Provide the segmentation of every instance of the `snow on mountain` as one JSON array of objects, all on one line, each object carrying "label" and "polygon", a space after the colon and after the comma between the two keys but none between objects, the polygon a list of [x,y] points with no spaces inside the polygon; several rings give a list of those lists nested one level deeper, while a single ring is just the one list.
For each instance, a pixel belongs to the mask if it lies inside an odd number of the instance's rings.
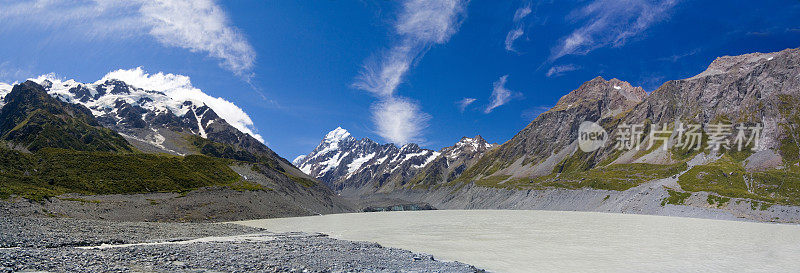
[{"label": "snow on mountain", "polygon": [[66,102],[83,104],[92,110],[97,117],[105,110],[113,111],[117,104],[117,100],[158,113],[164,113],[168,110],[174,114],[183,117],[191,108],[188,102],[197,107],[207,106],[232,126],[242,132],[250,135],[263,143],[263,138],[254,132],[254,125],[249,116],[240,108],[234,104],[222,98],[217,98],[207,95],[201,90],[192,86],[190,77],[168,73],[147,74],[142,68],[137,68],[126,70],[122,69],[110,72],[101,79],[93,83],[81,83],[74,80],[62,80],[52,74],[44,75],[32,80],[48,88],[48,93]]},{"label": "snow on mountain", "polygon": [[3,98],[9,93],[10,93],[13,86],[9,84],[4,83],[0,83],[0,108],[4,106],[5,102],[4,104]]},{"label": "snow on mountain", "polygon": [[333,181],[356,170],[364,163],[366,158],[371,158],[375,156],[376,151],[380,149],[380,145],[366,138],[359,141],[352,137],[348,131],[338,126],[337,128],[327,133],[321,142],[310,154],[303,156],[299,156],[293,163],[304,172],[323,181]]},{"label": "snow on mountain", "polygon": [[339,127],[326,134],[318,146],[308,155],[300,156],[295,160],[294,164],[309,175],[331,184],[336,181],[350,177],[364,170],[383,165],[390,167],[383,168],[384,173],[395,171],[404,166],[405,162],[414,161],[413,168],[420,168],[438,156],[438,152],[420,148],[414,144],[407,144],[400,148],[392,144],[379,144],[367,138],[357,140],[345,129]]},{"label": "snow on mountain", "polygon": [[[254,132],[255,128],[249,116],[240,108],[225,99],[212,97],[192,86],[189,78],[181,75],[159,73],[147,74],[140,68],[113,71],[94,83],[82,83],[71,79],[67,80],[61,79],[52,74],[44,75],[31,80],[43,86],[50,95],[65,102],[79,104],[87,107],[104,126],[115,130],[125,137],[135,146],[143,151],[164,152],[181,155],[193,152],[186,145],[185,133],[192,134],[218,142],[262,150],[269,150],[263,144],[263,138]],[[11,85],[0,83],[0,99],[11,90]]]},{"label": "snow on mountain", "polygon": [[292,159],[292,164],[296,166],[300,164],[300,162],[306,158],[306,155],[301,155],[297,156],[293,161]]},{"label": "snow on mountain", "polygon": [[354,160],[349,164],[347,165],[348,169],[348,174],[351,174],[355,172],[365,163],[372,159],[376,154],[377,153],[372,153],[368,155],[363,157],[360,157]]},{"label": "snow on mountain", "polygon": [[411,143],[398,147],[393,144],[379,144],[367,138],[356,139],[346,130],[339,127],[326,134],[318,146],[308,155],[300,156],[294,161],[295,165],[311,176],[317,178],[326,183],[335,190],[351,190],[369,192],[377,191],[381,189],[390,190],[395,186],[400,187],[410,180],[422,170],[429,170],[428,166],[443,159],[445,168],[449,167],[448,160],[460,165],[481,155],[488,150],[494,148],[497,144],[489,144],[479,136],[472,138],[463,138],[453,146],[437,151],[421,148],[416,144]]},{"label": "snow on mountain", "polygon": [[457,158],[465,154],[470,153],[474,153],[488,151],[500,145],[496,144],[491,144],[487,142],[480,136],[473,137],[475,138],[464,137],[458,142],[453,146],[444,148],[441,152],[448,158],[453,159]]}]

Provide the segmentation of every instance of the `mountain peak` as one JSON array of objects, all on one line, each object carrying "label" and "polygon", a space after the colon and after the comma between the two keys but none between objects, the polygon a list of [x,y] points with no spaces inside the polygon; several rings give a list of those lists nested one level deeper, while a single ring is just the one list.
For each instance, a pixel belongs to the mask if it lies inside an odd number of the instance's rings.
[{"label": "mountain peak", "polygon": [[302,164],[303,160],[308,156],[306,155],[298,155],[293,161],[292,159],[292,164],[298,167]]},{"label": "mountain peak", "polygon": [[450,151],[449,153],[457,152],[457,151],[466,149],[471,152],[482,151],[492,148],[497,145],[490,144],[483,138],[479,135],[475,135],[477,136],[471,138],[466,136],[461,138],[462,139],[453,146],[443,149]]},{"label": "mountain peak", "polygon": [[351,135],[347,130],[340,127],[337,127],[337,128],[333,130],[326,134],[325,138],[324,136],[324,141],[329,143],[334,142],[339,142],[349,138]]},{"label": "mountain peak", "polygon": [[576,89],[561,98],[553,109],[556,110],[564,110],[584,104],[587,102],[593,103],[597,101],[603,101],[606,107],[615,108],[621,107],[627,108],[640,102],[648,95],[641,87],[633,87],[630,83],[614,78],[610,80],[606,80],[599,76],[591,80],[583,83]]},{"label": "mountain peak", "polygon": [[43,148],[58,148],[85,151],[130,152],[134,150],[127,141],[117,133],[102,127],[89,110],[83,106],[65,103],[50,96],[41,85],[30,80],[13,86],[12,91],[3,97],[4,105],[0,112],[0,135],[3,140],[22,145],[29,151],[36,151]]},{"label": "mountain peak", "polygon": [[783,58],[800,53],[800,48],[790,48],[779,52],[761,53],[754,53],[732,56],[724,56],[718,57],[708,66],[706,70],[701,73],[688,79],[695,79],[703,77],[731,73],[735,73],[739,71],[748,71],[752,68],[758,65],[762,65],[774,60]]},{"label": "mountain peak", "polygon": [[409,152],[413,152],[417,151],[421,149],[418,144],[414,143],[407,143],[401,147],[401,151]]},{"label": "mountain peak", "polygon": [[473,142],[486,143],[487,141],[479,135],[475,135],[477,136],[471,138],[465,136],[460,139],[459,143],[471,143]]}]

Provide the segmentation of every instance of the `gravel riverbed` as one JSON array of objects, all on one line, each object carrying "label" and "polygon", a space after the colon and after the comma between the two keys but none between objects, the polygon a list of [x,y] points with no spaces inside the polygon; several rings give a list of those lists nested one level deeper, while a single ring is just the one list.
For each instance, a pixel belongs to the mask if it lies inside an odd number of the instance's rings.
[{"label": "gravel riverbed", "polygon": [[481,272],[481,270],[464,263],[437,261],[430,255],[383,247],[375,243],[347,241],[334,239],[318,233],[273,233],[265,230],[230,224],[118,222],[83,220],[17,217],[13,218],[2,217],[0,221],[0,272],[35,271],[66,272],[337,272]]}]

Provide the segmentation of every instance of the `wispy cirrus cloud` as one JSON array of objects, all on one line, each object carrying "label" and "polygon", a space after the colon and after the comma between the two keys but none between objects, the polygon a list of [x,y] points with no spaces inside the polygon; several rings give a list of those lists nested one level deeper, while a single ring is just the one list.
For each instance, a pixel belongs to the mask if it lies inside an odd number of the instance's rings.
[{"label": "wispy cirrus cloud", "polygon": [[524,34],[524,25],[521,21],[526,17],[532,12],[531,7],[529,2],[523,6],[517,9],[513,17],[513,21],[515,25],[514,29],[510,30],[507,35],[505,41],[505,50],[512,52],[516,52],[513,46],[514,42]]},{"label": "wispy cirrus cloud", "polygon": [[497,80],[493,84],[493,88],[491,96],[491,102],[484,111],[485,114],[491,113],[494,109],[503,105],[511,101],[517,94],[510,90],[505,87],[509,75],[504,75]]},{"label": "wispy cirrus cloud", "polygon": [[467,107],[476,101],[476,99],[474,98],[464,98],[456,102],[457,107],[459,108],[460,112],[464,112]]},{"label": "wispy cirrus cloud", "polygon": [[552,48],[549,60],[553,61],[567,55],[582,55],[602,47],[620,47],[655,24],[667,18],[672,8],[677,4],[678,0],[658,0],[654,1],[640,0],[619,1],[615,0],[595,0],[587,5],[570,13],[567,18],[570,21],[580,23],[579,27],[561,39],[558,45]]},{"label": "wispy cirrus cloud", "polygon": [[508,33],[505,40],[505,48],[507,51],[516,52],[516,50],[513,45],[514,42],[524,34],[524,29],[520,26],[508,32]]},{"label": "wispy cirrus cloud", "polygon": [[419,140],[430,116],[422,111],[417,103],[405,98],[396,95],[395,91],[402,82],[403,78],[416,60],[422,57],[431,46],[447,42],[453,34],[457,32],[465,13],[467,1],[463,0],[408,0],[403,2],[402,9],[393,27],[399,39],[397,44],[393,46],[386,52],[382,53],[378,59],[368,62],[363,68],[353,85],[356,88],[370,92],[380,100],[372,106],[373,121],[376,125],[378,135],[394,143],[401,144]]},{"label": "wispy cirrus cloud", "polygon": [[149,37],[165,46],[182,48],[193,52],[205,54],[220,61],[220,66],[248,80],[251,78],[256,55],[255,51],[242,33],[232,25],[225,11],[213,0],[163,0],[157,1],[135,0],[127,1],[105,0],[69,1],[32,0],[13,2],[0,1],[0,32],[18,30],[21,26],[33,27],[50,30],[64,35],[60,36],[77,40],[94,41],[109,39],[125,39]]},{"label": "wispy cirrus cloud", "polygon": [[560,65],[554,66],[549,69],[548,70],[546,74],[547,77],[556,77],[562,75],[567,72],[576,70],[580,68],[581,67],[571,64],[568,64],[564,65]]},{"label": "wispy cirrus cloud", "polygon": [[526,3],[525,5],[517,9],[515,12],[513,19],[516,22],[518,22],[529,15],[532,12],[530,3]]},{"label": "wispy cirrus cloud", "polygon": [[31,75],[29,71],[22,69],[13,65],[8,61],[0,62],[0,82],[12,82],[20,80],[25,78]]},{"label": "wispy cirrus cloud", "polygon": [[408,99],[400,97],[391,97],[383,99],[379,102],[372,105],[373,115],[373,120],[377,126],[377,133],[382,136],[396,143],[401,144],[421,140],[415,137],[422,134],[422,130],[427,127],[428,122],[431,117],[427,114],[422,112],[418,104]]}]

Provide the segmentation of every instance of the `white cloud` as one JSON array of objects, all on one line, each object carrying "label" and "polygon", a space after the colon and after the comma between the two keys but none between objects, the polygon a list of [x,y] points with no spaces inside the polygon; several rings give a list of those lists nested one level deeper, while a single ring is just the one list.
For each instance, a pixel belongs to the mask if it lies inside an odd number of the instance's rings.
[{"label": "white cloud", "polygon": [[464,98],[456,102],[460,111],[463,113],[467,106],[468,106],[476,101],[476,99],[474,98]]},{"label": "white cloud", "polygon": [[397,87],[401,82],[402,77],[409,69],[414,56],[409,52],[411,48],[407,46],[397,46],[389,51],[379,62],[372,61],[364,66],[353,86],[360,89],[370,92],[377,96],[381,97],[392,96]]},{"label": "white cloud", "polygon": [[516,51],[513,47],[513,45],[514,41],[521,37],[524,33],[522,27],[518,27],[518,28],[511,30],[507,35],[505,42],[505,49],[508,51]]},{"label": "white cloud", "polygon": [[566,65],[562,65],[554,66],[549,69],[546,74],[547,77],[559,76],[565,73],[566,72],[573,71],[578,69],[581,68],[572,64],[568,64]]},{"label": "white cloud", "polygon": [[421,56],[433,44],[444,44],[457,30],[467,3],[460,0],[409,0],[404,3],[402,11],[394,27],[396,32],[401,37],[400,42],[383,55],[379,62],[374,61],[366,64],[357,78],[354,87],[371,92],[378,96],[389,96],[393,95],[398,85],[402,82],[402,78],[410,68],[415,59]]},{"label": "white cloud", "polygon": [[399,145],[403,145],[407,143],[421,140],[419,137],[423,129],[427,127],[430,115],[420,112],[418,104],[403,98],[391,97],[380,101],[372,106],[373,114],[373,119],[377,126],[377,133],[391,142]]},{"label": "white cloud", "polygon": [[205,93],[201,90],[192,86],[190,78],[186,76],[160,72],[153,74],[148,74],[140,67],[134,69],[124,70],[122,69],[110,72],[96,83],[99,84],[104,82],[109,79],[115,79],[123,81],[130,85],[147,90],[160,91],[176,101],[191,101],[203,103],[213,109],[218,115],[235,128],[252,136],[263,143],[265,142],[261,135],[254,133],[255,129],[254,123],[249,116],[240,108],[231,102],[219,97],[213,97]]},{"label": "white cloud", "polygon": [[4,2],[0,3],[0,32],[9,31],[17,31],[22,27],[37,27],[54,31],[54,35],[60,35],[69,39],[95,41],[109,39],[123,39],[149,36],[165,46],[184,48],[192,52],[201,53],[220,60],[220,66],[246,79],[252,76],[256,53],[245,37],[231,23],[223,9],[213,0],[165,0],[153,1],[139,0],[125,1],[109,0],[63,1],[39,0],[38,1]]},{"label": "white cloud", "polygon": [[398,34],[412,40],[416,43],[435,43],[440,44],[445,42],[456,32],[461,20],[459,20],[465,9],[466,2],[461,0],[409,0],[404,3],[404,8],[395,27]]},{"label": "white cloud", "polygon": [[529,2],[526,5],[517,9],[513,17],[513,21],[516,25],[515,28],[508,32],[505,41],[505,48],[507,51],[516,52],[513,46],[513,43],[524,34],[524,26],[521,22],[524,18],[528,16],[532,11]]},{"label": "white cloud", "polygon": [[194,0],[175,0],[163,1],[145,2],[140,9],[146,20],[152,24],[149,33],[163,44],[187,49],[193,52],[204,52],[211,56],[222,60],[222,66],[242,76],[252,69],[255,59],[255,51],[243,35],[233,26],[222,8],[213,1],[209,0],[202,1]]},{"label": "white cloud", "polygon": [[513,19],[514,22],[518,22],[527,16],[532,12],[531,7],[529,2],[525,6],[518,8],[515,12]]},{"label": "white cloud", "polygon": [[677,0],[663,0],[659,1],[637,0],[626,1],[606,0],[596,0],[582,8],[574,11],[567,17],[574,22],[586,22],[568,35],[561,39],[560,43],[552,49],[550,60],[554,60],[566,55],[575,54],[582,55],[598,48],[607,46],[618,47],[622,46],[631,38],[646,30],[652,25],[666,18],[670,10],[676,4]]},{"label": "white cloud", "polygon": [[[418,140],[422,131],[427,125],[427,121],[431,117],[420,111],[419,106],[415,103],[409,100],[395,95],[395,91],[414,62],[423,55],[433,45],[445,43],[458,29],[464,16],[467,1],[461,0],[408,0],[403,3],[402,10],[393,27],[400,41],[393,46],[376,61],[368,62],[362,69],[353,86],[371,93],[381,101],[373,105],[372,110],[378,134],[382,137],[395,143],[402,144],[412,140]],[[387,114],[396,114],[388,117]]]},{"label": "white cloud", "polygon": [[13,66],[10,62],[6,61],[1,63],[0,64],[0,82],[13,82],[18,80],[23,79],[31,74],[27,71],[23,69]]},{"label": "white cloud", "polygon": [[507,81],[508,75],[504,75],[497,80],[493,84],[493,89],[491,97],[491,103],[487,107],[484,112],[488,114],[494,109],[507,103],[511,100],[513,96],[513,92],[505,87]]}]

